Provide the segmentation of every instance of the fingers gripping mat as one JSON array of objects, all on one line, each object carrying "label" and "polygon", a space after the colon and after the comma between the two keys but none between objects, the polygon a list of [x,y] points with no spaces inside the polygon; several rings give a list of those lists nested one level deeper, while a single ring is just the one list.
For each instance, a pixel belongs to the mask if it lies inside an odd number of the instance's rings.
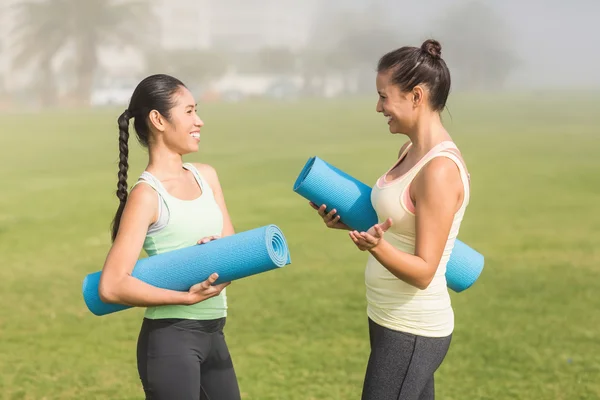
[{"label": "fingers gripping mat", "polygon": [[313,157],[308,160],[294,184],[294,191],[319,206],[326,203],[328,212],[335,208],[344,223],[357,231],[366,231],[376,223],[378,218],[370,199],[371,187],[355,179],[346,173],[317,157]]},{"label": "fingers gripping mat", "polygon": [[[213,273],[218,273],[219,277],[215,284],[233,281],[279,268],[291,263],[291,258],[285,237],[280,229],[274,225],[268,225],[263,227],[225,237],[206,243],[148,257],[138,260],[132,272],[132,276],[148,284],[161,288],[186,292],[192,286],[205,280]],[[85,303],[91,312],[100,316],[131,308],[125,305],[104,303],[100,298],[98,291],[101,271],[89,274],[84,278],[82,290]]]},{"label": "fingers gripping mat", "polygon": [[[343,171],[315,156],[310,158],[304,166],[294,184],[293,191],[319,206],[326,203],[328,212],[335,208],[340,216],[340,220],[354,230],[366,231],[379,222],[377,215],[371,204],[371,188]],[[446,278],[448,287],[456,292],[460,292],[472,286],[481,274],[484,266],[484,256],[461,241],[456,239],[454,247],[447,265]]]}]

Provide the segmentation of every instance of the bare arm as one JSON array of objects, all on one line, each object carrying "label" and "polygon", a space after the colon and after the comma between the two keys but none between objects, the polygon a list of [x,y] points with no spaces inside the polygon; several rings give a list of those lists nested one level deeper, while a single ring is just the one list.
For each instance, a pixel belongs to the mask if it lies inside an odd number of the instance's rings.
[{"label": "bare arm", "polygon": [[427,164],[416,177],[411,186],[416,203],[416,242],[415,255],[409,254],[396,249],[383,238],[383,231],[389,228],[391,221],[387,221],[373,228],[366,234],[351,232],[351,236],[357,245],[366,249],[386,268],[398,278],[420,289],[426,289],[431,282],[441,259],[446,241],[450,231],[454,215],[460,206],[464,193],[459,171],[454,162],[444,157],[434,159]]},{"label": "bare arm", "polygon": [[[108,254],[103,268],[99,286],[99,293],[101,300],[107,303],[115,303],[138,307],[143,307],[165,305],[187,305],[196,303],[219,293],[221,289],[220,285],[212,286],[207,282],[203,288],[198,287],[192,292],[182,292],[163,289],[148,284],[136,278],[131,275],[139,256],[148,227],[155,218],[157,211],[157,196],[153,189],[144,184],[140,184],[131,191],[122,215],[119,231]],[[197,291],[201,289],[205,290],[201,294]]]},{"label": "bare arm", "polygon": [[225,201],[223,191],[218,178],[217,172],[212,166],[205,164],[195,164],[196,168],[199,170],[203,177],[205,177],[209,184],[214,194],[215,199],[220,208],[223,215],[223,230],[221,236],[223,237],[235,234],[235,232]]}]

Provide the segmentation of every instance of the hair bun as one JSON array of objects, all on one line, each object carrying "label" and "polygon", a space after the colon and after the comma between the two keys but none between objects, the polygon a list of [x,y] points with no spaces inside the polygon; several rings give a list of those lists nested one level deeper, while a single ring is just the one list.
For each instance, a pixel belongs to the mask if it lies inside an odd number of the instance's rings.
[{"label": "hair bun", "polygon": [[421,50],[422,51],[430,55],[435,59],[440,59],[441,57],[441,46],[439,42],[435,40],[431,39],[429,39],[422,43]]}]

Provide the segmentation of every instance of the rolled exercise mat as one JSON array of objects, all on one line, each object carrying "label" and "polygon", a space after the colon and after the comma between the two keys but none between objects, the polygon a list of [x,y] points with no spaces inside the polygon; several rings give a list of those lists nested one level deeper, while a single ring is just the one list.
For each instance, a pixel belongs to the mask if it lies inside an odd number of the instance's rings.
[{"label": "rolled exercise mat", "polygon": [[[371,187],[358,180],[318,157],[314,156],[309,159],[301,171],[294,184],[293,191],[319,206],[326,203],[328,212],[335,208],[340,217],[340,221],[344,223],[354,230],[366,231],[379,222],[378,217],[371,204]],[[461,292],[473,285],[482,272],[484,264],[484,256],[464,243],[456,239],[454,247],[447,265],[446,276],[447,286],[456,292]]]},{"label": "rolled exercise mat", "polygon": [[[204,281],[213,273],[218,273],[219,277],[215,284],[233,281],[282,267],[291,263],[291,258],[285,237],[280,228],[274,224],[227,236],[213,241],[143,258],[137,261],[132,272],[132,276],[146,283],[157,287],[171,290],[188,291],[191,286]],[[99,285],[101,270],[87,275],[84,279],[82,289],[84,300],[89,310],[94,314],[100,316],[131,308],[131,306],[104,303],[99,296]]]}]

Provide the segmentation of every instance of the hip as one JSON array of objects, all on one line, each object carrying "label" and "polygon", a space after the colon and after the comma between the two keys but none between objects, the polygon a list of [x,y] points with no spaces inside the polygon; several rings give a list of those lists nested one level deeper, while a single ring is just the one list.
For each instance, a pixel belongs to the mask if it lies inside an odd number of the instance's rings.
[{"label": "hip", "polygon": [[367,317],[379,325],[393,331],[402,332],[418,336],[427,337],[445,337],[453,333],[454,329],[454,313],[451,306],[444,310],[433,312],[421,312],[413,310],[410,311],[399,308],[383,308],[375,304],[368,303],[367,308]]},{"label": "hip", "polygon": [[413,334],[434,337],[448,336],[453,330],[454,326],[454,314],[445,278],[443,271],[439,271],[427,289],[421,290],[403,281],[392,274],[383,266],[370,263],[365,273],[365,278],[367,309],[368,316],[380,325],[393,330],[409,332]]},{"label": "hip", "polygon": [[219,295],[192,305],[171,305],[147,307],[143,317],[150,320],[157,319],[179,319],[205,321],[226,318],[228,308],[227,301],[226,288]]}]

